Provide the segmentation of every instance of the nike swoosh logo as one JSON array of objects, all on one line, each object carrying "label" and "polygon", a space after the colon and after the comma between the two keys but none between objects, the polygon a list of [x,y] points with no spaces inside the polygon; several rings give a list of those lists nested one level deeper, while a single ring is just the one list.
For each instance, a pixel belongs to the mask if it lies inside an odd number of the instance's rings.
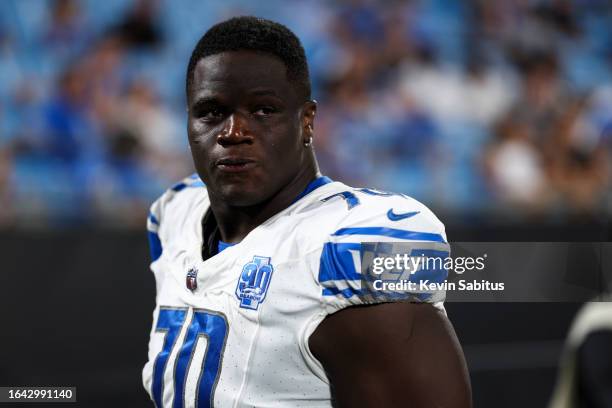
[{"label": "nike swoosh logo", "polygon": [[415,216],[420,212],[418,211],[409,212],[405,213],[401,213],[397,214],[393,212],[393,209],[390,209],[387,213],[387,217],[392,221],[397,221]]}]

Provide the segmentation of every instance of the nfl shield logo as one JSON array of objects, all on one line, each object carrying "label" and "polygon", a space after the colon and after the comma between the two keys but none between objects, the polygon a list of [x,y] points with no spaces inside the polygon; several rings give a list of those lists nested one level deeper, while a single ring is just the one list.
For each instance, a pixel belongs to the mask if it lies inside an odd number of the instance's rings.
[{"label": "nfl shield logo", "polygon": [[197,287],[197,276],[198,270],[194,267],[188,270],[186,277],[186,284],[187,288],[193,291],[198,288]]}]

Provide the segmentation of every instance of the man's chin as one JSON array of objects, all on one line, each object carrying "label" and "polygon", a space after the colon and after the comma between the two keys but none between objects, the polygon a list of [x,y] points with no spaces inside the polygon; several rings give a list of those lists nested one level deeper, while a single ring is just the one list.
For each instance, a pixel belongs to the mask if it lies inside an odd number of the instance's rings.
[{"label": "man's chin", "polygon": [[219,189],[219,193],[215,195],[228,205],[236,207],[242,207],[251,206],[259,204],[265,200],[265,197],[261,190],[252,186],[247,186],[239,184],[226,184]]}]

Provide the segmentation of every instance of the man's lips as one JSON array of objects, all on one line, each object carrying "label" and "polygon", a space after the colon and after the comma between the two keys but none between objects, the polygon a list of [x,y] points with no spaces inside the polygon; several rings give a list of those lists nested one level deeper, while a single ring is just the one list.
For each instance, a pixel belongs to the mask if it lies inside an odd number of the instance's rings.
[{"label": "man's lips", "polygon": [[226,157],[220,159],[215,162],[215,166],[220,170],[224,172],[228,172],[232,173],[248,171],[256,165],[256,162],[253,160],[248,158],[234,157]]}]

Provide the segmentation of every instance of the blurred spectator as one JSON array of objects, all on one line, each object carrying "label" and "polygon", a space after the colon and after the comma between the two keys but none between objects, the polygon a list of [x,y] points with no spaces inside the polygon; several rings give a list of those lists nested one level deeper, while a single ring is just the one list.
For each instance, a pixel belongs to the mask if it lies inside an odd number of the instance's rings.
[{"label": "blurred spectator", "polygon": [[463,114],[466,119],[480,124],[484,126],[493,126],[511,107],[517,97],[515,82],[515,78],[500,70],[491,69],[483,60],[477,57],[472,57],[468,63],[463,83],[464,87],[463,92],[462,103],[460,103],[464,110]]},{"label": "blurred spectator", "polygon": [[128,88],[126,92],[112,108],[111,116],[108,120],[113,129],[108,131],[111,135],[111,150],[116,157],[126,157],[138,150],[138,160],[168,180],[176,180],[190,170],[189,159],[184,140],[183,126],[172,113],[163,106],[149,83],[144,81],[136,81]]},{"label": "blurred spectator", "polygon": [[86,147],[95,133],[94,124],[88,110],[89,100],[86,87],[87,83],[83,72],[77,67],[72,67],[63,73],[58,83],[58,88],[45,108],[45,127],[44,132],[39,139],[35,141],[33,148],[37,153],[48,155],[74,165],[85,153]]},{"label": "blurred spectator", "polygon": [[421,109],[431,113],[438,121],[451,120],[461,118],[464,114],[464,84],[460,66],[440,63],[436,51],[428,46],[419,49],[416,59],[408,62],[404,67],[401,79],[402,90],[419,105]]},{"label": "blurred spectator", "polygon": [[544,166],[541,154],[532,140],[531,130],[527,123],[517,121],[514,114],[507,116],[497,127],[497,138],[489,149],[484,152],[484,158],[489,179],[492,188],[501,203],[518,206],[524,210],[531,211],[542,208],[546,201],[550,199],[551,192],[548,188],[545,177]]},{"label": "blurred spectator", "polygon": [[557,58],[553,55],[544,53],[525,56],[519,63],[520,71],[522,75],[522,89],[521,96],[515,106],[516,114],[532,128],[534,132],[532,136],[536,142],[542,144],[546,142],[547,138],[551,137],[552,125],[558,117],[570,103],[570,93],[561,80]]},{"label": "blurred spectator", "polygon": [[553,135],[546,147],[547,163],[551,186],[557,190],[561,195],[560,199],[571,212],[592,214],[599,211],[603,208],[605,195],[610,183],[610,165],[609,154],[603,144],[598,131],[589,124],[582,115],[585,103],[581,101],[576,101],[560,116],[557,122],[553,127]]},{"label": "blurred spectator", "polygon": [[137,0],[134,6],[122,22],[117,25],[111,32],[120,38],[128,47],[141,48],[148,48],[159,47],[163,41],[163,35],[158,23],[157,17],[159,6],[157,0]]},{"label": "blurred spectator", "polygon": [[123,59],[126,55],[125,44],[120,37],[110,35],[100,39],[92,45],[91,50],[82,60],[82,69],[86,76],[85,81],[89,91],[93,110],[96,115],[103,119],[104,113],[121,92],[124,85],[123,69],[122,65]]},{"label": "blurred spectator", "polygon": [[51,9],[49,15],[49,19],[44,33],[43,44],[47,53],[52,53],[51,58],[59,58],[63,61],[81,51],[90,40],[93,33],[88,29],[84,18],[81,13],[80,4],[74,0],[54,0],[51,4]]}]

